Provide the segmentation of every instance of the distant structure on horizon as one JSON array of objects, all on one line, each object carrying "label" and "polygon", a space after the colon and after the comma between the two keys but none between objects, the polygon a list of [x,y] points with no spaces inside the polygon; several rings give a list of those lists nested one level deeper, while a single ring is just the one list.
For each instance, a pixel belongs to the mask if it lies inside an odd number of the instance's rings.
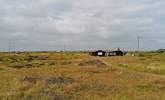
[{"label": "distant structure on horizon", "polygon": [[165,52],[165,49],[159,49],[158,52],[162,52],[161,53]]},{"label": "distant structure on horizon", "polygon": [[124,52],[119,49],[118,50],[112,51],[103,50],[99,50],[91,52],[90,51],[90,55],[95,56],[103,56],[101,57],[106,56],[124,56],[126,54]]}]

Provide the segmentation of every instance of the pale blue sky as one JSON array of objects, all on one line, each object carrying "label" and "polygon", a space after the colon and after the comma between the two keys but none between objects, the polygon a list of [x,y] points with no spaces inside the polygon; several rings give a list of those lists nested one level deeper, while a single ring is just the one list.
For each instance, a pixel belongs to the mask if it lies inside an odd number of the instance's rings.
[{"label": "pale blue sky", "polygon": [[119,47],[127,49],[137,49],[137,36],[141,36],[141,50],[147,50],[165,48],[165,13],[164,9],[165,1],[163,0],[100,0],[0,0],[0,51],[8,50],[8,44],[12,42],[12,49],[15,50],[60,50],[64,49],[65,44],[68,51],[72,49],[76,50],[93,49],[97,49],[118,48]]}]

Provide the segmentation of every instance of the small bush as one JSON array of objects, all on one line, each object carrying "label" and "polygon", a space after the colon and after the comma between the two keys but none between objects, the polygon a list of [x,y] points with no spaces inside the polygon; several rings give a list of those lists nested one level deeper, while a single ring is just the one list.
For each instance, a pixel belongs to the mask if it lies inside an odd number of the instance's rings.
[{"label": "small bush", "polygon": [[59,64],[61,65],[67,65],[73,63],[70,61],[64,61]]},{"label": "small bush", "polygon": [[35,77],[25,76],[19,81],[24,82],[26,82],[34,84],[36,84],[37,80],[42,79],[39,77]]},{"label": "small bush", "polygon": [[33,67],[33,64],[32,63],[28,63],[24,65],[29,68]]},{"label": "small bush", "polygon": [[140,57],[146,57],[146,55],[141,53],[142,54],[137,55]]},{"label": "small bush", "polygon": [[49,65],[56,65],[56,62],[48,62]]},{"label": "small bush", "polygon": [[60,76],[56,77],[48,77],[50,78],[46,79],[46,82],[45,80],[46,84],[56,84],[60,85],[69,84],[73,83],[74,80],[71,78],[63,76]]},{"label": "small bush", "polygon": [[49,58],[45,56],[29,56],[29,58],[27,59],[32,60],[47,60]]},{"label": "small bush", "polygon": [[51,91],[43,91],[45,92],[41,93],[42,97],[43,95],[45,99],[52,100],[65,100],[63,95],[58,94]]},{"label": "small bush", "polygon": [[25,65],[23,64],[20,64],[16,65],[10,65],[9,67],[20,69],[21,68],[25,68]]},{"label": "small bush", "polygon": [[103,66],[107,66],[105,63],[97,59],[91,59],[93,60],[84,61],[79,64],[79,66],[95,66],[99,67]]}]

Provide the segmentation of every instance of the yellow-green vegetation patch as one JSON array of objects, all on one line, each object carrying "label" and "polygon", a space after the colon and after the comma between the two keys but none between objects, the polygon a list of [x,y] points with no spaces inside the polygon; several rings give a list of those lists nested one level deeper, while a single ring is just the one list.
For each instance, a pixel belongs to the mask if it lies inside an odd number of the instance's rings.
[{"label": "yellow-green vegetation patch", "polygon": [[131,53],[130,56],[116,57],[95,57],[91,56],[87,53],[73,52],[39,52],[41,53],[33,52],[26,52],[22,53],[0,53],[0,99],[5,100],[165,100],[165,53],[152,53],[147,52],[135,53],[136,54]]}]

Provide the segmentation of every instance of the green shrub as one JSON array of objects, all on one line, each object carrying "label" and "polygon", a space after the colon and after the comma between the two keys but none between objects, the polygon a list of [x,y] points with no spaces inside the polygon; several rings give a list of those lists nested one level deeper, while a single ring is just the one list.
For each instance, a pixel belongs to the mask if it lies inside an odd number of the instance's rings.
[{"label": "green shrub", "polygon": [[60,65],[67,65],[73,63],[70,61],[64,61],[60,62]]},{"label": "green shrub", "polygon": [[69,84],[73,83],[75,81],[73,79],[62,75],[63,76],[60,76],[50,77],[45,80],[46,84],[56,84],[60,85]]},{"label": "green shrub", "polygon": [[49,65],[56,65],[56,62],[48,62]]}]

